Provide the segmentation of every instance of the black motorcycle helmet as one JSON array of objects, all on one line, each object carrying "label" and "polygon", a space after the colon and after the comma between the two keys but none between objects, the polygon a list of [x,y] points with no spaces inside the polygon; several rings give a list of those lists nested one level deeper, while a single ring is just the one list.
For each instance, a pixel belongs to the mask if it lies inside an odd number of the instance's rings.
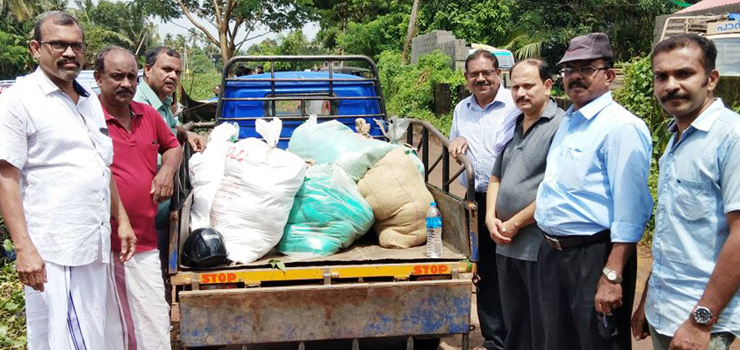
[{"label": "black motorcycle helmet", "polygon": [[187,266],[195,268],[208,268],[218,266],[227,262],[227,253],[222,235],[215,230],[210,228],[202,228],[194,231],[188,236],[184,243],[182,251],[182,263]]}]

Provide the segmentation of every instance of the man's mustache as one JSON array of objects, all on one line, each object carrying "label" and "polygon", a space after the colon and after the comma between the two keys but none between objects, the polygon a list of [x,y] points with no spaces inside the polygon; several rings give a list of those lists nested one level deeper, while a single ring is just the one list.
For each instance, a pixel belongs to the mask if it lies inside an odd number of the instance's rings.
[{"label": "man's mustache", "polygon": [[516,100],[516,103],[529,102],[530,102],[528,98],[522,97],[521,97]]},{"label": "man's mustache", "polygon": [[476,81],[474,84],[474,86],[490,86],[491,84],[490,82],[486,81]]},{"label": "man's mustache", "polygon": [[688,94],[682,94],[680,93],[676,90],[675,90],[670,92],[665,96],[664,96],[660,99],[662,103],[665,103],[672,100],[679,100],[681,99],[686,100],[690,99]]},{"label": "man's mustache", "polygon": [[574,80],[568,85],[569,89],[571,89],[575,87],[579,87],[585,89],[589,88],[588,87],[585,83],[580,80]]},{"label": "man's mustache", "polygon": [[66,59],[62,58],[57,61],[57,66],[60,67],[61,67],[67,64],[72,63],[76,65],[78,69],[82,65],[76,60]]},{"label": "man's mustache", "polygon": [[115,92],[116,95],[121,95],[119,94],[127,93],[132,95],[134,94],[133,89],[132,89],[125,87],[119,87]]}]

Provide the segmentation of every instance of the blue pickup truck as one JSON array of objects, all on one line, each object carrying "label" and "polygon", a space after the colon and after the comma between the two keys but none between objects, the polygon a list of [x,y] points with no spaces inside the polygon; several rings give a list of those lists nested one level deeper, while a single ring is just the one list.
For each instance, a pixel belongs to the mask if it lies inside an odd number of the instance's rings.
[{"label": "blue pickup truck", "polygon": [[[447,139],[428,123],[412,119],[405,141],[417,147],[425,169],[427,185],[443,215],[444,252],[441,258],[427,258],[424,246],[405,249],[386,249],[379,246],[374,233],[368,233],[350,247],[330,256],[297,261],[273,251],[255,263],[226,266],[205,270],[188,268],[180,263],[180,248],[190,232],[189,219],[193,199],[186,170],[190,149],[186,146],[185,163],[178,176],[178,190],[173,200],[168,269],[169,280],[177,296],[173,308],[180,309],[179,335],[184,348],[242,344],[292,343],[303,349],[306,343],[343,339],[356,349],[368,338],[401,339],[405,348],[436,349],[442,336],[461,335],[463,349],[468,349],[473,283],[477,253],[477,210],[470,190],[464,199],[449,193],[450,185],[461,172],[451,175]],[[356,119],[361,118],[371,125],[370,136],[380,139],[384,138],[375,120],[388,120],[377,70],[373,61],[363,56],[261,57],[234,57],[226,64],[216,115],[216,123],[235,122],[240,124],[240,138],[260,137],[255,131],[255,121],[261,118],[279,117],[284,122],[280,147],[285,147],[294,129],[314,113],[320,121],[338,120],[354,129]],[[239,63],[266,62],[273,68],[277,62],[294,62],[304,60],[328,62],[330,68],[338,61],[367,65],[370,73],[365,76],[329,72],[275,71],[243,77],[231,77],[228,72]],[[471,185],[473,172],[468,159],[462,158]]]},{"label": "blue pickup truck", "polygon": [[316,114],[320,122],[331,119],[335,119],[349,126],[354,126],[356,118],[363,118],[371,126],[370,135],[377,137],[383,136],[379,128],[373,119],[383,119],[380,94],[379,85],[373,80],[353,75],[320,71],[285,71],[237,77],[226,82],[220,106],[219,122],[237,122],[241,128],[239,138],[261,137],[255,130],[255,121],[260,118],[277,116],[284,122],[279,147],[285,149],[288,141],[294,129],[303,123],[308,115]]}]

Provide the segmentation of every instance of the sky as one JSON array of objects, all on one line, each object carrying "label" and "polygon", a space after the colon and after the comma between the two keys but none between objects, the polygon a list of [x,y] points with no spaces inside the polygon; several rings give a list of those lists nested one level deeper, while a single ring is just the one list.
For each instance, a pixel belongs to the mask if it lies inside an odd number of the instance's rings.
[{"label": "sky", "polygon": [[[163,23],[160,18],[152,18],[152,21],[157,25],[160,37],[163,38],[168,34],[176,35],[179,34],[187,34],[188,30],[195,27],[188,19],[184,17]],[[303,28],[303,32],[308,40],[312,40],[320,29],[318,23],[308,23]],[[268,38],[274,38],[280,33],[270,33],[252,40],[247,41],[242,47],[242,49],[248,49],[251,45],[259,43]],[[216,29],[207,22],[208,21],[198,19],[200,23],[210,30],[215,37],[218,37]],[[238,38],[244,38],[245,34],[243,30],[239,31]],[[73,1],[69,1],[69,7],[76,7]],[[254,36],[266,32],[264,30],[259,33],[254,33],[249,36]],[[111,0],[114,1],[122,1],[127,2],[132,0]],[[95,4],[99,1],[93,0]]]},{"label": "sky", "polygon": [[[160,37],[164,38],[167,33],[174,35],[181,34],[185,35],[190,28],[195,28],[195,26],[184,16],[178,19],[164,23],[158,18],[154,18],[153,21],[157,26],[159,31]],[[307,23],[303,28],[303,32],[308,40],[312,40],[320,29],[318,23]],[[275,38],[278,33],[272,33],[247,41],[242,47],[242,49],[248,49],[251,45],[259,43],[268,38]],[[211,31],[214,36],[218,37],[216,29],[206,21],[200,20],[199,22]],[[242,30],[238,36],[240,38],[244,38],[245,32]],[[265,32],[264,30],[259,33],[254,33],[249,36],[254,36]]]}]

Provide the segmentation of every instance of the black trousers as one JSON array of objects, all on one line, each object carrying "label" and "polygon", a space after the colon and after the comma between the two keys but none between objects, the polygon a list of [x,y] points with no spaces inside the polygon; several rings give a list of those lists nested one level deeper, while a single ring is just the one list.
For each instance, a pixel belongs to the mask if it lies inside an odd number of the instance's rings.
[{"label": "black trousers", "polygon": [[594,302],[597,285],[613,244],[608,241],[564,249],[560,251],[551,248],[547,242],[543,241],[540,247],[537,268],[539,278],[540,298],[540,305],[544,334],[544,344],[541,349],[550,350],[631,350],[630,320],[634,297],[637,265],[636,254],[629,259],[623,272],[622,292],[623,296],[623,306],[614,311],[618,331],[618,335],[610,340],[603,339],[598,333],[597,318]]},{"label": "black trousers", "polygon": [[489,350],[503,350],[506,336],[503,313],[500,296],[498,274],[496,262],[496,244],[491,238],[485,222],[486,198],[486,193],[476,193],[475,198],[478,208],[478,249],[479,253],[478,270],[479,277],[477,299],[477,309],[482,335],[484,339],[484,347]]},{"label": "black trousers", "polygon": [[537,262],[523,260],[497,255],[497,262],[501,302],[503,309],[504,322],[507,331],[505,341],[505,350],[525,350],[542,349],[543,337],[538,287]]}]

